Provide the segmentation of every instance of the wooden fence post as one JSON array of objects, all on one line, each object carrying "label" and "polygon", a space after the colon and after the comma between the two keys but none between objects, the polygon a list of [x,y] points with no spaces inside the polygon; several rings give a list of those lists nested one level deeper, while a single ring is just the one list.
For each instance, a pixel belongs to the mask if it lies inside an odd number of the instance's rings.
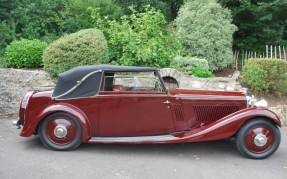
[{"label": "wooden fence post", "polygon": [[278,47],[274,46],[275,50],[275,56],[274,54],[276,60],[277,57],[277,49],[276,51],[277,48]]},{"label": "wooden fence post", "polygon": [[281,48],[279,44],[279,58],[282,59],[281,56]]},{"label": "wooden fence post", "polygon": [[242,67],[243,65],[244,53],[244,51],[242,51],[242,60],[241,58],[242,62]]},{"label": "wooden fence post", "polygon": [[[266,45],[266,58],[268,58],[268,45]],[[264,57],[264,56],[263,55],[263,57]]]},{"label": "wooden fence post", "polygon": [[272,45],[271,46],[271,60],[273,57]]},{"label": "wooden fence post", "polygon": [[283,47],[284,59],[287,60],[286,53],[284,45]]},{"label": "wooden fence post", "polygon": [[236,70],[238,70],[238,63],[239,51],[237,51],[236,62]]}]

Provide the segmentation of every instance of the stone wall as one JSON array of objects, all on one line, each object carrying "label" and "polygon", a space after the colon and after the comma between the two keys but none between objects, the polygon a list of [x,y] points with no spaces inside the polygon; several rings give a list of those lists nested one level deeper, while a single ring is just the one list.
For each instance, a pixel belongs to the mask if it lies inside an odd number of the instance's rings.
[{"label": "stone wall", "polygon": [[269,109],[276,113],[279,117],[281,120],[282,125],[287,126],[287,105],[276,105],[278,106],[270,107],[269,108]]},{"label": "stone wall", "polygon": [[4,69],[0,68],[0,117],[17,117],[20,103],[24,95],[29,91],[37,89],[41,90],[54,87],[54,82],[46,72],[38,70],[28,70],[8,69]]},{"label": "stone wall", "polygon": [[[35,90],[40,90],[49,89],[54,87],[55,83],[46,72],[39,70],[29,70],[7,69],[0,69],[0,117],[17,117],[20,103],[22,98],[28,91]],[[221,91],[225,90],[230,91],[242,91],[243,89],[240,84],[240,83],[236,81],[236,78],[225,77],[215,78],[192,78],[171,68],[165,68],[160,70],[161,75],[164,77],[171,77],[178,81],[179,88],[184,88],[204,90],[217,90]],[[287,114],[286,116],[287,107],[278,106],[269,108],[276,113],[281,117],[283,124],[287,125]],[[234,75],[237,77],[239,75]]]},{"label": "stone wall", "polygon": [[242,91],[243,89],[239,82],[236,81],[236,78],[227,77],[207,78],[192,78],[189,76],[179,72],[172,68],[164,68],[160,70],[160,72],[162,77],[171,77],[177,80],[178,84],[179,84],[179,88],[195,89],[204,90],[228,91]]}]

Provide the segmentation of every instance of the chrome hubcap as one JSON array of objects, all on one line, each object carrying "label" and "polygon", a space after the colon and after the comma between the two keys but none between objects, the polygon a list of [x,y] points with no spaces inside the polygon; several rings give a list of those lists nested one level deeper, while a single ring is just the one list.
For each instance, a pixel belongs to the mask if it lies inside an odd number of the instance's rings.
[{"label": "chrome hubcap", "polygon": [[63,138],[67,136],[67,132],[68,132],[66,127],[62,125],[57,125],[54,130],[54,135],[58,138]]},{"label": "chrome hubcap", "polygon": [[267,137],[263,134],[257,134],[255,138],[254,139],[254,144],[259,147],[260,147],[264,146],[267,142]]}]

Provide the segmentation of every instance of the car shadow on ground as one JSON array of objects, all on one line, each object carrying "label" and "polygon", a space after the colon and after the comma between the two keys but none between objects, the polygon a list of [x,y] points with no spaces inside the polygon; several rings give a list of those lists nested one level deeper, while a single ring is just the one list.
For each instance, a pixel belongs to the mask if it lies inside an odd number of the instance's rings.
[{"label": "car shadow on ground", "polygon": [[225,139],[227,140],[223,140],[204,142],[187,143],[175,144],[83,144],[76,150],[83,151],[93,151],[113,153],[130,154],[130,153],[135,154],[142,155],[140,154],[146,155],[144,154],[153,155],[179,155],[179,157],[182,155],[192,155],[199,158],[199,155],[210,155],[223,154],[234,155],[234,156],[238,155],[236,147],[234,142],[229,139]]},{"label": "car shadow on ground", "polygon": [[[96,152],[98,154],[119,155],[117,154],[128,155],[138,155],[161,156],[166,156],[175,155],[181,157],[188,155],[193,157],[196,159],[203,156],[205,157],[209,156],[212,157],[212,156],[216,157],[231,156],[240,158],[241,157],[235,146],[233,139],[227,139],[223,140],[212,141],[202,142],[187,143],[173,144],[82,144],[75,150],[71,152],[75,153],[88,153],[92,154]],[[21,142],[27,149],[38,150],[48,150],[43,145],[40,140],[39,136],[33,136],[35,137],[28,138]]]}]

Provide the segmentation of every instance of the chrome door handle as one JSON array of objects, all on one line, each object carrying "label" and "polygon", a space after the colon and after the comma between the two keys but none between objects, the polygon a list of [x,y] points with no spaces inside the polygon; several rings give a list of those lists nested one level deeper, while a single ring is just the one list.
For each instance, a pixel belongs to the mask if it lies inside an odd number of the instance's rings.
[{"label": "chrome door handle", "polygon": [[168,100],[167,100],[162,103],[164,104],[168,104],[172,103]]}]

